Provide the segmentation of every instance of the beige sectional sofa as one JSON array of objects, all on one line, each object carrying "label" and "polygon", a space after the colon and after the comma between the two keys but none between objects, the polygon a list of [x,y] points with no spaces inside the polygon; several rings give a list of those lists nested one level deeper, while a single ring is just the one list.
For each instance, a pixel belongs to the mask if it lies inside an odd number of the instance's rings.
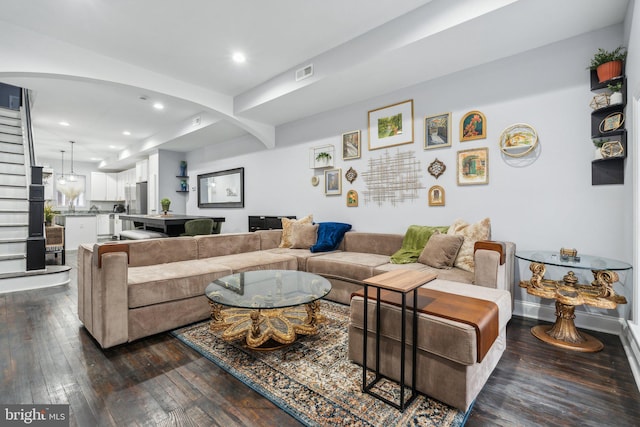
[{"label": "beige sectional sofa", "polygon": [[[435,271],[439,278],[427,285],[451,292],[494,301],[500,308],[500,336],[482,363],[475,361],[473,328],[458,322],[421,315],[421,328],[429,331],[437,322],[436,334],[440,339],[450,333],[467,337],[454,347],[430,342],[433,338],[427,334],[419,338],[420,360],[427,358],[424,364],[431,373],[424,380],[419,370],[419,390],[461,409],[466,409],[489,376],[503,352],[506,323],[511,318],[514,244],[504,242],[502,254],[486,249],[474,251],[475,269],[473,273],[458,269],[434,269],[420,263],[390,264],[390,256],[402,246],[403,235],[351,231],[346,233],[337,251],[312,253],[307,249],[280,248],[281,230],[270,230],[257,232],[143,240],[80,246],[78,253],[78,314],[85,327],[104,349],[209,318],[210,310],[204,290],[209,283],[217,278],[234,273],[259,269],[296,269],[323,275],[332,282],[333,288],[327,299],[350,305],[352,293],[362,288],[359,281],[397,268]],[[358,345],[362,345],[362,299],[353,298],[349,356],[358,363]],[[438,394],[435,388],[450,388],[456,398]],[[383,329],[383,334],[393,341],[393,333]],[[449,387],[447,380],[458,384],[457,388]],[[393,310],[386,306],[387,315],[393,317]],[[392,362],[388,375],[394,375]]]}]

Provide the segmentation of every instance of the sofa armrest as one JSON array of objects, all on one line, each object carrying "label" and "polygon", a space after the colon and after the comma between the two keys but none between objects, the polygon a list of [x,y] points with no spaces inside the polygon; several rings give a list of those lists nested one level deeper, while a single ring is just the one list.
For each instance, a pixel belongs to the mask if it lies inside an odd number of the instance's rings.
[{"label": "sofa armrest", "polygon": [[507,290],[513,294],[513,271],[515,251],[515,244],[508,242],[496,242],[482,241],[475,244],[474,261],[475,265],[474,278],[474,284],[481,286]]},{"label": "sofa armrest", "polygon": [[94,245],[90,260],[85,256],[84,268],[91,268],[90,282],[87,283],[86,271],[83,286],[83,313],[85,327],[103,348],[108,348],[128,341],[128,254],[124,252],[108,252],[100,254],[100,260],[97,259],[100,245]]}]

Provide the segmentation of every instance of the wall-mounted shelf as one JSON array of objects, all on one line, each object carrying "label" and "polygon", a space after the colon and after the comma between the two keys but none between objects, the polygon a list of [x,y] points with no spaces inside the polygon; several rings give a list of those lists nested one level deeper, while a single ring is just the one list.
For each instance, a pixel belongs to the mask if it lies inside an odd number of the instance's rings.
[{"label": "wall-mounted shelf", "polygon": [[[323,146],[314,147],[310,148],[309,159],[309,164],[311,169],[327,168],[331,168],[334,164],[335,154],[335,147],[332,145],[327,145]],[[327,153],[329,156],[329,158],[324,157],[318,158],[321,153]]]},{"label": "wall-mounted shelf", "polygon": [[624,75],[624,65],[623,68],[623,75],[604,82],[599,82],[596,71],[591,69],[590,76],[590,87],[592,92],[601,92],[606,89],[611,84],[622,83],[621,89],[623,101],[620,103],[606,106],[593,111],[591,114],[591,134],[592,140],[603,140],[603,142],[612,142],[619,141],[624,150],[621,156],[598,159],[592,161],[592,185],[601,185],[624,184],[624,163],[627,153],[627,141],[626,132],[624,124],[626,120],[622,122],[619,128],[609,131],[603,131],[602,123],[605,118],[613,114],[620,113],[624,119],[625,115],[624,111],[626,106],[626,79]]},{"label": "wall-mounted shelf", "polygon": [[175,192],[182,193],[187,193],[189,192],[188,181],[189,176],[186,173],[186,164],[185,162],[184,166],[180,165],[180,174],[176,175],[176,178],[180,179],[179,185],[179,189]]}]

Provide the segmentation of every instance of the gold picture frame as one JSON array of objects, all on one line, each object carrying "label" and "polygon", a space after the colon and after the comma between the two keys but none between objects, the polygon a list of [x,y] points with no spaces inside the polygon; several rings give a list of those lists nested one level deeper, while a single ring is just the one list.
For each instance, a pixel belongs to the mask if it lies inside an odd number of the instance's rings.
[{"label": "gold picture frame", "polygon": [[372,110],[368,112],[368,146],[369,150],[373,150],[405,144],[413,143],[414,139],[413,120],[413,100],[408,100],[402,102]]},{"label": "gold picture frame", "polygon": [[443,187],[436,185],[429,188],[428,193],[428,206],[445,206],[445,191]]},{"label": "gold picture frame", "polygon": [[342,156],[343,160],[348,160],[357,159],[361,157],[361,134],[360,130],[347,132],[342,134]]},{"label": "gold picture frame", "polygon": [[460,140],[461,142],[479,139],[486,139],[487,123],[485,115],[481,112],[477,110],[472,110],[463,115],[460,121]]},{"label": "gold picture frame", "polygon": [[357,191],[352,189],[347,192],[346,201],[347,208],[348,207],[357,207],[358,205],[358,195]]},{"label": "gold picture frame", "polygon": [[600,133],[604,133],[614,131],[619,129],[623,125],[624,121],[624,116],[622,112],[617,112],[607,115],[601,122],[599,126]]},{"label": "gold picture frame", "polygon": [[487,146],[482,148],[478,148],[463,150],[457,152],[457,181],[458,185],[479,185],[488,184],[489,180],[489,165],[488,150]]}]

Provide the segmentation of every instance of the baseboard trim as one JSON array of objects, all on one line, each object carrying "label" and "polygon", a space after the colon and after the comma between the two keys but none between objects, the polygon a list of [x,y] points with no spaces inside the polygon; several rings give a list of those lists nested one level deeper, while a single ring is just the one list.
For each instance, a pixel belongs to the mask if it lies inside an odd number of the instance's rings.
[{"label": "baseboard trim", "polygon": [[631,370],[638,388],[640,391],[640,326],[627,322],[626,322],[624,326],[622,334],[620,336],[623,346],[627,355]]},{"label": "baseboard trim", "polygon": [[[624,326],[627,322],[626,320],[603,315],[595,313],[580,312],[576,313],[575,324],[579,328],[608,333],[617,335],[621,335]],[[556,319],[555,310],[555,306],[543,306],[537,303],[521,301],[516,300],[514,303],[514,310],[513,314],[524,317],[534,319],[541,320],[554,323]]]}]

